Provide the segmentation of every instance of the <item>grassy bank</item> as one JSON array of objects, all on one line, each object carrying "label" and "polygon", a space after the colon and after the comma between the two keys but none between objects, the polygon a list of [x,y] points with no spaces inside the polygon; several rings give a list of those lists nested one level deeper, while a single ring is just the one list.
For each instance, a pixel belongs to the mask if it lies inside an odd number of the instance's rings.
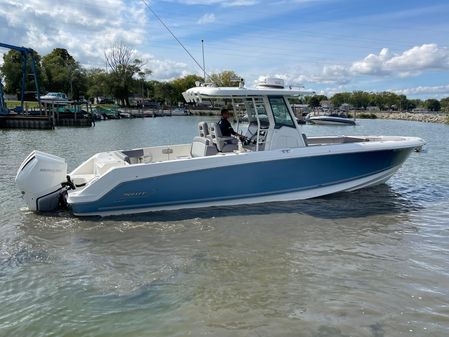
[{"label": "grassy bank", "polygon": [[[8,100],[6,101],[5,101],[7,108],[12,109],[13,109],[16,107],[21,105],[21,102],[17,100]],[[25,101],[24,104],[24,108],[27,109],[31,109],[38,108],[39,106],[37,101]]]}]

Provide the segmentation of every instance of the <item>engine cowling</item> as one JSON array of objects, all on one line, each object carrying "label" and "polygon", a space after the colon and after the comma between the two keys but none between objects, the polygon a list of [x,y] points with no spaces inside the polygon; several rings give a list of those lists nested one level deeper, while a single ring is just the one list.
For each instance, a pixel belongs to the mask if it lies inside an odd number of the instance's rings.
[{"label": "engine cowling", "polygon": [[63,185],[67,180],[67,164],[65,159],[46,153],[39,151],[33,151],[22,163],[19,168],[16,176],[15,181],[21,192],[30,210],[37,211],[53,211],[59,208],[60,195],[66,193],[67,188]]}]

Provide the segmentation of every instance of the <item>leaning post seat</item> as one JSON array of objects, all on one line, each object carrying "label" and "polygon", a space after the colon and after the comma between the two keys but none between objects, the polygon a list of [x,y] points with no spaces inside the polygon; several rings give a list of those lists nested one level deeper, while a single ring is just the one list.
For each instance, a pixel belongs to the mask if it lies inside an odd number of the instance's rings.
[{"label": "leaning post seat", "polygon": [[234,143],[235,138],[231,137],[226,137],[222,136],[221,130],[218,124],[219,123],[211,123],[209,127],[210,133],[210,135],[219,152],[231,152],[238,149],[238,145]]},{"label": "leaning post seat", "polygon": [[200,157],[214,155],[218,153],[216,146],[215,146],[209,133],[209,128],[207,122],[201,121],[203,122],[198,123],[198,129],[199,135],[193,139],[190,153],[192,157]]},{"label": "leaning post seat", "polygon": [[209,134],[209,130],[207,122],[201,121],[203,122],[199,122],[198,125],[199,136],[202,137],[207,137]]},{"label": "leaning post seat", "polygon": [[192,144],[190,153],[192,157],[201,157],[214,155],[218,153],[216,146],[212,143],[211,139],[204,137],[194,137]]}]

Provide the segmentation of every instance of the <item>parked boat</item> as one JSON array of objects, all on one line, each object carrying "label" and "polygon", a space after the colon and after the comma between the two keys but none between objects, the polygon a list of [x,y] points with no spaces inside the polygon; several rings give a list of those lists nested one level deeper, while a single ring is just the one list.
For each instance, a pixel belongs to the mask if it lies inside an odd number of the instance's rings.
[{"label": "parked boat", "polygon": [[32,152],[19,167],[16,178],[16,182],[29,208],[34,211],[53,211],[65,203],[77,216],[110,215],[224,205],[235,205],[311,198],[343,191],[351,191],[385,182],[398,170],[413,150],[425,144],[422,139],[414,137],[390,136],[362,136],[352,137],[342,136],[306,137],[302,132],[290,107],[288,98],[304,95],[304,91],[285,88],[279,85],[279,80],[264,79],[256,88],[250,89],[241,84],[239,88],[221,88],[201,86],[190,89],[183,93],[186,102],[200,102],[204,100],[226,100],[235,106],[244,107],[248,116],[246,139],[243,143],[222,135],[217,123],[199,123],[198,134],[190,144],[151,147],[97,153],[67,175],[67,164],[65,160],[56,156],[37,151]]},{"label": "parked boat", "polygon": [[102,106],[97,106],[95,109],[95,113],[99,114],[103,117],[101,118],[107,120],[112,119],[120,119],[120,112],[117,107],[108,108],[100,107]]},{"label": "parked boat", "polygon": [[68,102],[68,98],[66,94],[61,92],[50,92],[43,96],[40,96],[40,100],[44,102],[60,102],[64,103]]},{"label": "parked boat", "polygon": [[336,113],[333,113],[329,114],[321,114],[317,115],[309,114],[307,115],[305,121],[311,124],[322,125],[356,125],[355,119],[352,118],[343,113],[338,114]]},{"label": "parked boat", "polygon": [[131,113],[127,112],[120,111],[119,114],[120,118],[128,119],[133,117]]},{"label": "parked boat", "polygon": [[170,116],[184,116],[189,115],[189,111],[187,109],[183,108],[177,108],[170,110]]}]

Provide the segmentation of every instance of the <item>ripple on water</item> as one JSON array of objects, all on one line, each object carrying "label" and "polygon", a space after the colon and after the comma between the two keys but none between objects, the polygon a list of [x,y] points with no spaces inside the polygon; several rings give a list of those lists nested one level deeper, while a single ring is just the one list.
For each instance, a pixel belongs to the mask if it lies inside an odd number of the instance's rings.
[{"label": "ripple on water", "polygon": [[17,242],[13,243],[8,243],[8,245],[3,244],[1,249],[0,256],[0,277],[5,276],[10,272],[17,268],[21,267],[27,264],[32,264],[45,263],[49,262],[50,258],[48,251],[42,248],[37,247],[33,247],[29,244],[21,242]]},{"label": "ripple on water", "polygon": [[[449,277],[448,218],[449,182],[446,171],[447,159],[448,128],[444,126],[385,121],[362,121],[353,132],[368,134],[412,134],[426,138],[428,152],[413,154],[400,171],[385,185],[350,193],[342,193],[312,200],[141,214],[133,216],[78,219],[65,212],[42,217],[26,210],[13,181],[15,172],[22,159],[35,148],[67,157],[72,168],[94,152],[119,148],[136,148],[142,144],[155,145],[168,139],[161,126],[170,127],[183,143],[194,136],[184,130],[194,130],[198,119],[166,119],[104,122],[91,129],[60,128],[52,132],[14,131],[0,134],[3,145],[0,149],[0,226],[2,230],[0,261],[0,335],[9,336],[200,336],[305,336],[309,337],[362,336],[372,337],[417,335],[446,336],[449,324],[447,306]],[[323,129],[306,126],[305,131],[319,134]],[[341,133],[341,129],[325,128],[326,132]]]}]

